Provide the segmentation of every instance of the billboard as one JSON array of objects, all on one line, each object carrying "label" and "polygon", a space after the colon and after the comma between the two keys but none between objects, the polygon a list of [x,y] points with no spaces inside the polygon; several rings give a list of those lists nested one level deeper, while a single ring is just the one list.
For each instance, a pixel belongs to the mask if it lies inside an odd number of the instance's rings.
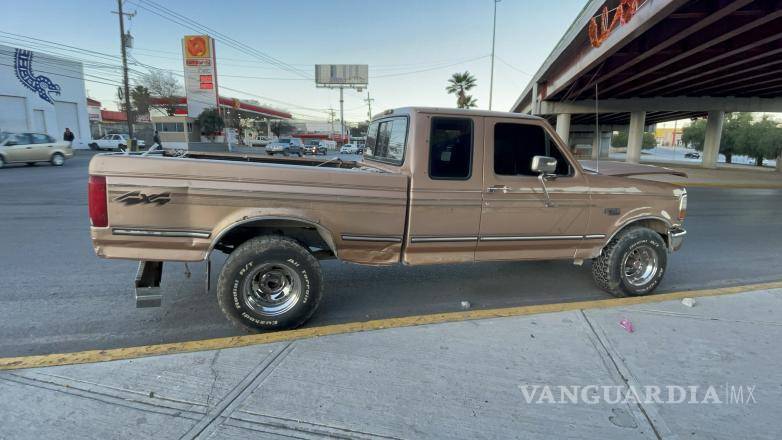
[{"label": "billboard", "polygon": [[205,108],[218,108],[218,96],[216,72],[216,60],[214,48],[214,40],[207,35],[193,35],[184,37],[182,41],[185,89],[187,100],[188,117],[197,117]]},{"label": "billboard", "polygon": [[365,87],[368,83],[368,65],[364,64],[353,65],[343,64],[320,64],[315,66],[315,73],[316,85],[321,86],[331,86],[335,87],[344,86],[358,86]]}]

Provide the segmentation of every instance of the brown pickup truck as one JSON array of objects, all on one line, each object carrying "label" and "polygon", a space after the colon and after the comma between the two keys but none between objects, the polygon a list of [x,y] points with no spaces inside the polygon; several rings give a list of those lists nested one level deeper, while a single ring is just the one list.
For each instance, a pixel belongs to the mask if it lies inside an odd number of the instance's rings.
[{"label": "brown pickup truck", "polygon": [[229,254],[217,281],[217,301],[231,320],[253,329],[280,329],[301,326],[316,310],[324,289],[318,260],[328,258],[369,265],[414,265],[506,260],[571,259],[577,264],[590,259],[596,285],[616,296],[643,295],[655,289],[664,274],[668,253],[679,248],[686,232],[682,227],[688,199],[684,187],[627,176],[677,172],[664,168],[603,162],[598,172],[591,163],[579,163],[544,119],[512,113],[434,108],[400,108],[375,116],[368,130],[364,160],[350,163],[339,159],[283,158],[231,153],[188,153],[162,156],[103,154],[93,157],[89,169],[89,208],[93,246],[99,257],[140,260],[136,284],[137,306],[159,305],[162,261],[208,261],[213,250]]}]

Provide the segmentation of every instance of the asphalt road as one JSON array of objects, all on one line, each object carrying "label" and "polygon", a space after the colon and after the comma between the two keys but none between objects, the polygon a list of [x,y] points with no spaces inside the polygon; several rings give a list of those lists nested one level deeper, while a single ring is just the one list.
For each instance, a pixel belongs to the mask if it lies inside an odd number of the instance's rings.
[{"label": "asphalt road", "polygon": [[[106,260],[95,257],[89,239],[86,199],[86,168],[90,156],[80,155],[59,169],[48,165],[6,167],[0,173],[0,357],[110,348],[200,339],[240,334],[222,316],[212,292],[204,292],[204,264],[190,264],[191,276],[187,279],[183,264],[166,264],[163,280],[165,292],[161,308],[135,309],[132,284],[136,269],[135,262]],[[378,268],[328,261],[323,264],[326,289],[323,301],[310,326],[401,316],[460,310],[460,301],[469,300],[475,309],[609,298],[592,283],[589,266],[577,267],[568,262],[514,262]],[[782,190],[695,188],[689,189],[688,235],[683,248],[669,259],[669,268],[659,292],[753,283],[782,279],[778,254],[782,248]],[[222,258],[216,258],[213,276],[215,280]]]}]

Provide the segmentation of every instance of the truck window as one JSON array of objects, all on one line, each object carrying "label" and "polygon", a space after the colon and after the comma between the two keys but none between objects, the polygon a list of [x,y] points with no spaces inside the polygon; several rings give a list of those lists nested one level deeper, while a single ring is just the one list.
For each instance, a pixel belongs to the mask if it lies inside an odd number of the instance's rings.
[{"label": "truck window", "polygon": [[434,117],[432,120],[430,136],[429,174],[432,179],[464,180],[469,179],[471,174],[471,163],[473,147],[472,120],[467,118],[454,118]]},{"label": "truck window", "polygon": [[556,175],[565,176],[570,175],[570,165],[549,136],[542,127],[535,125],[512,123],[496,123],[494,129],[494,170],[496,175],[519,175],[538,176],[531,169],[531,161],[534,156],[549,156],[557,159]]},{"label": "truck window", "polygon": [[401,165],[403,161],[406,147],[407,127],[407,117],[394,118],[386,119],[372,123],[367,134],[365,158],[378,161]]}]

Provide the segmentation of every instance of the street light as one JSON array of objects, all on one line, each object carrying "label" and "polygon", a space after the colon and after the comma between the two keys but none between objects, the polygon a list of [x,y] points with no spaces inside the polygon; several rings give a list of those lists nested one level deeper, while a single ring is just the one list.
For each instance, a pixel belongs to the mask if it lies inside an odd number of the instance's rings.
[{"label": "street light", "polygon": [[489,105],[489,110],[493,109],[492,108],[493,86],[494,66],[495,48],[496,26],[496,18],[497,4],[502,0],[494,0],[494,5],[493,28],[492,40],[491,61],[490,86]]}]

